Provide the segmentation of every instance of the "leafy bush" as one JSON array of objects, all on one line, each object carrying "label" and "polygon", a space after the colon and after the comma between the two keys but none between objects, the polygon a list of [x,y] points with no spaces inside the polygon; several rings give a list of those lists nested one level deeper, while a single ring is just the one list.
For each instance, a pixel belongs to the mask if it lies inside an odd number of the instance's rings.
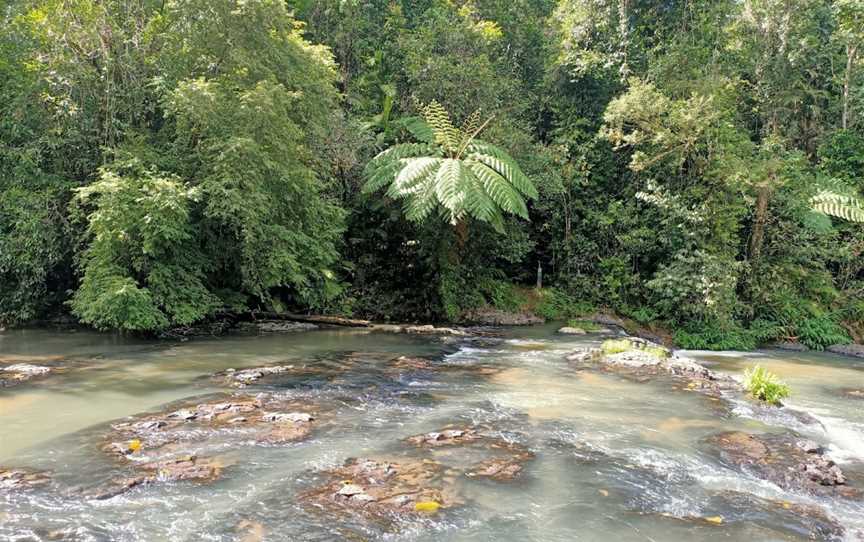
[{"label": "leafy bush", "polygon": [[561,290],[556,288],[543,289],[540,293],[540,300],[534,308],[534,313],[548,320],[558,320],[576,317],[592,312],[595,308],[587,303],[578,301],[573,298]]},{"label": "leafy bush", "polygon": [[610,355],[635,350],[639,350],[662,359],[669,357],[669,353],[665,348],[634,342],[628,339],[611,339],[603,342],[601,346],[601,351],[606,355]]},{"label": "leafy bush", "polygon": [[594,332],[599,331],[603,329],[603,327],[591,321],[578,319],[570,319],[567,323],[567,327],[572,327],[579,328],[587,332]]},{"label": "leafy bush", "polygon": [[720,325],[708,322],[697,322],[675,331],[674,336],[674,341],[680,348],[696,350],[751,350],[757,348],[757,341],[753,334],[746,329],[737,324]]},{"label": "leafy bush", "polygon": [[754,398],[772,405],[782,406],[781,400],[790,396],[790,389],[785,383],[781,382],[776,375],[758,365],[754,367],[746,370],[744,376],[744,384],[745,388]]},{"label": "leafy bush", "polygon": [[807,318],[799,323],[795,328],[799,342],[815,350],[822,350],[826,347],[835,344],[847,344],[852,341],[845,329],[833,318],[829,316]]}]

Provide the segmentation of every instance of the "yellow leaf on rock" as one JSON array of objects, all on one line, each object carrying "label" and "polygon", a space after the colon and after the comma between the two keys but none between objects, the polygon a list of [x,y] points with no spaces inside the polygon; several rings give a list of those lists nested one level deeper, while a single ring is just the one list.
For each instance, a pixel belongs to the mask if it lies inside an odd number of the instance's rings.
[{"label": "yellow leaf on rock", "polygon": [[704,518],[707,522],[718,525],[723,523],[723,518],[720,516],[713,516],[709,517]]},{"label": "yellow leaf on rock", "polygon": [[423,501],[415,503],[415,510],[423,512],[436,512],[440,507],[440,503],[433,501]]},{"label": "yellow leaf on rock", "polygon": [[140,440],[138,439],[134,439],[130,441],[128,445],[128,449],[132,452],[136,452],[141,449],[142,444]]}]

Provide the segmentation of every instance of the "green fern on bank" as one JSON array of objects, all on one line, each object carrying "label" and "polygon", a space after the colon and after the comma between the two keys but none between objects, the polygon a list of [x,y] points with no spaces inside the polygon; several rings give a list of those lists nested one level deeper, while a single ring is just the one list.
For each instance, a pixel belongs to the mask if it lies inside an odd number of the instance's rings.
[{"label": "green fern on bank", "polygon": [[454,225],[470,217],[492,224],[498,232],[503,230],[503,213],[513,214],[527,219],[528,213],[525,200],[538,197],[537,190],[512,157],[500,148],[475,138],[490,121],[482,122],[479,110],[468,117],[461,127],[454,126],[449,114],[438,102],[434,100],[427,105],[417,105],[423,118],[406,126],[419,142],[398,144],[378,154],[366,167],[364,193],[372,193],[387,187],[386,196],[404,201],[406,218],[413,221],[422,221],[437,209],[441,210],[449,222]]}]

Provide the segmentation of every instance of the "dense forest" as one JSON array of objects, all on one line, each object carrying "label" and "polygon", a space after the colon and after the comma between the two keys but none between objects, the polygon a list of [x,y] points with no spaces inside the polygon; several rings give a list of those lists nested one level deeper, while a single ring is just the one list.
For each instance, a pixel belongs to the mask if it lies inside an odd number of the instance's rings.
[{"label": "dense forest", "polygon": [[465,321],[477,310],[532,311],[546,318],[571,318],[600,309],[671,331],[678,345],[694,348],[750,348],[770,340],[794,340],[814,348],[861,339],[864,325],[864,29],[864,1],[855,0],[10,0],[0,15],[0,325],[18,325],[66,312],[95,329],[154,332],[251,310],[320,312],[385,320]]}]

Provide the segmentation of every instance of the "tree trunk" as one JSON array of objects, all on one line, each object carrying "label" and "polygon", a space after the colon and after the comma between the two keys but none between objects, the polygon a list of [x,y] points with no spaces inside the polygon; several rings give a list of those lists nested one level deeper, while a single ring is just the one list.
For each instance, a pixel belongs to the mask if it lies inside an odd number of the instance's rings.
[{"label": "tree trunk", "polygon": [[848,44],[846,48],[847,55],[846,70],[845,68],[842,96],[842,129],[847,131],[849,122],[849,100],[851,76],[856,56],[857,56],[857,47],[850,44]]},{"label": "tree trunk", "polygon": [[755,262],[759,259],[764,241],[764,234],[768,208],[771,194],[771,187],[764,186],[758,188],[753,228],[750,241],[749,253],[751,262]]}]

